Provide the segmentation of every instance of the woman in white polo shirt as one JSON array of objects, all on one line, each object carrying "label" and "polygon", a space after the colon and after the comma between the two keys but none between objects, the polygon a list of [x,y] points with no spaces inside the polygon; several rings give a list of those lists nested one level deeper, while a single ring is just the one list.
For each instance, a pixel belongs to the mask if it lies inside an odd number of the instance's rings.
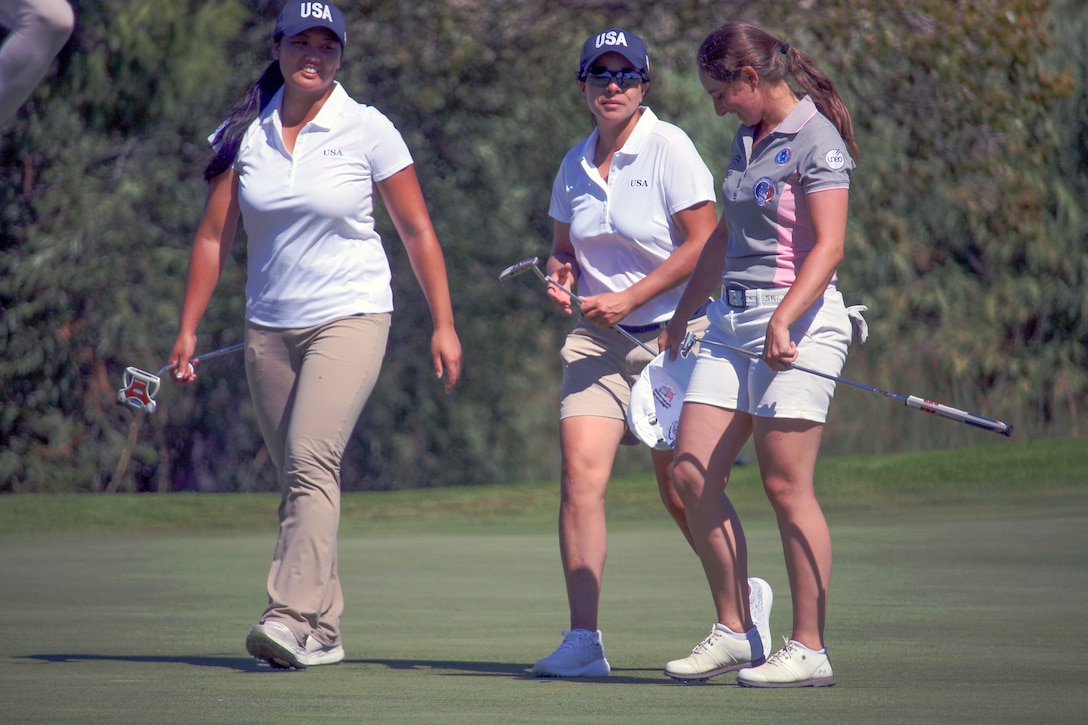
[{"label": "woman in white polo shirt", "polygon": [[264,441],[283,481],[279,535],[267,581],[269,604],[245,641],[249,654],[278,668],[332,664],[344,658],[339,629],[343,602],[337,571],[341,454],[381,370],[393,306],[389,267],[374,221],[375,188],[384,200],[429,305],[434,325],[430,353],[435,374],[449,391],[460,377],[461,347],[455,329],[443,255],[430,220],[407,147],[390,121],[376,109],[353,101],[335,80],[346,38],[344,19],[336,6],[317,2],[290,2],[281,12],[273,35],[275,60],[212,139],[217,152],[204,174],[210,185],[204,212],[194,243],[179,331],[170,361],[177,364],[176,382],[186,384],[196,377],[188,364],[196,349],[197,327],[215,287],[241,216],[248,238],[245,353],[247,377]]},{"label": "woman in white polo shirt", "polygon": [[[556,652],[534,663],[534,675],[563,677],[604,676],[610,671],[598,626],[598,609],[607,547],[604,498],[618,446],[637,442],[624,422],[632,386],[653,356],[611,327],[620,326],[652,347],[679,300],[680,291],[716,221],[712,176],[687,135],[676,126],[660,121],[643,102],[650,85],[649,61],[641,38],[622,29],[610,29],[590,37],[583,46],[577,80],[596,126],[591,135],[566,153],[555,179],[549,213],[554,222],[553,247],[546,267],[553,279],[582,297],[579,323],[568,335],[561,353],[563,365],[560,411],[562,471],[559,523],[560,550],[570,610],[570,628]],[[653,450],[653,464],[664,503],[687,537],[685,516],[669,480],[672,452]],[[682,327],[702,331],[706,318],[698,305],[686,315]],[[549,286],[551,299],[570,315],[572,299],[566,293]]]},{"label": "woman in white polo shirt", "polygon": [[[745,351],[748,355],[703,343],[684,397],[678,433],[674,476],[721,623],[733,629],[744,621],[747,552],[740,520],[724,493],[736,454],[752,436],[765,490],[777,517],[792,597],[792,632],[786,646],[760,666],[739,670],[738,683],[744,686],[783,687],[826,686],[835,682],[823,639],[831,568],[831,536],[814,491],[814,469],[834,382],[789,368],[796,361],[829,375],[840,375],[851,337],[851,325],[840,293],[835,288],[837,265],[843,260],[850,178],[856,153],[850,116],[833,85],[808,56],[752,25],[729,23],[710,33],[698,53],[700,79],[719,115],[734,114],[741,120],[723,190],[724,215],[709,239],[679,303],[674,321],[695,309],[721,283],[722,295],[707,314],[711,322],[705,338]],[[728,634],[665,667],[698,678],[708,659],[746,656],[743,634]],[[658,341],[674,355],[687,331],[673,321]],[[789,74],[808,95],[798,96],[785,78]]]}]

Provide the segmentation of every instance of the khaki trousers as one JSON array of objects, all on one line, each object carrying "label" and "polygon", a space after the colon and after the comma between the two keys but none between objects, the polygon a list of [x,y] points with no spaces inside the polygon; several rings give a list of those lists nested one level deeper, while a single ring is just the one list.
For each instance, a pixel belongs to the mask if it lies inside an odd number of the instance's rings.
[{"label": "khaki trousers", "polygon": [[391,314],[356,315],[305,329],[271,329],[249,324],[246,330],[246,374],[263,439],[282,480],[279,533],[267,581],[268,605],[260,622],[277,621],[289,627],[303,646],[310,635],[327,647],[340,643],[340,622],[344,605],[337,569],[337,539],[340,510],[340,470],[344,448],[377,381],[388,338]]}]

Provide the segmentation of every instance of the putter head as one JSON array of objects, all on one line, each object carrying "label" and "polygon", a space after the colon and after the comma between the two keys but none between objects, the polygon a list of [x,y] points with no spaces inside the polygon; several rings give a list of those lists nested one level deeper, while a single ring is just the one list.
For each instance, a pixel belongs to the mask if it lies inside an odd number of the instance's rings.
[{"label": "putter head", "polygon": [[118,403],[126,404],[137,409],[153,413],[157,406],[153,398],[159,389],[160,377],[134,367],[128,367],[123,376],[124,387],[118,391]]},{"label": "putter head", "polygon": [[502,281],[519,275],[531,269],[536,270],[539,275],[537,267],[539,261],[539,257],[531,257],[514,264],[508,267],[501,272],[498,279]]},{"label": "putter head", "polygon": [[693,332],[688,332],[680,346],[679,350],[681,357],[686,358],[697,341]]}]

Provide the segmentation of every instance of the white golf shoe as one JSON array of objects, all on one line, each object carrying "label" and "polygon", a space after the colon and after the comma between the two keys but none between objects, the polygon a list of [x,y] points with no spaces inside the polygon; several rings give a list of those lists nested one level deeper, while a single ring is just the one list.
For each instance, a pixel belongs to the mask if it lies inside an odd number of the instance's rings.
[{"label": "white golf shoe", "polygon": [[762,579],[751,576],[748,580],[750,610],[755,629],[744,634],[737,633],[718,623],[714,625],[709,636],[696,646],[689,657],[667,663],[664,673],[675,679],[687,681],[698,681],[731,671],[754,666],[762,663],[771,647],[771,637],[769,620],[773,602],[773,593],[769,583]]},{"label": "white golf shoe", "polygon": [[786,640],[785,646],[771,657],[762,665],[741,671],[737,676],[738,685],[746,687],[783,688],[832,686],[836,682],[826,648],[816,651],[809,648],[794,640]]},{"label": "white golf shoe", "polygon": [[600,630],[594,631],[582,629],[576,629],[569,631],[563,630],[564,639],[560,646],[549,656],[536,662],[531,673],[537,677],[602,677],[610,673],[610,666],[605,656]]},{"label": "white golf shoe", "polygon": [[736,633],[720,623],[715,623],[707,637],[693,648],[691,655],[685,658],[671,661],[666,664],[664,671],[667,676],[684,681],[700,681],[728,672],[750,667],[763,661],[761,640],[755,626],[745,634]]},{"label": "white golf shoe", "polygon": [[752,577],[748,579],[749,585],[749,601],[751,616],[756,627],[763,647],[762,656],[767,658],[771,651],[772,643],[769,619],[773,603],[773,592],[768,582],[760,578]]},{"label": "white golf shoe", "polygon": [[339,663],[344,659],[345,655],[342,645],[325,646],[312,637],[307,637],[305,646],[299,644],[295,636],[287,626],[278,622],[270,622],[252,627],[246,639],[246,651],[256,659],[266,662],[275,669],[301,669],[305,667]]}]

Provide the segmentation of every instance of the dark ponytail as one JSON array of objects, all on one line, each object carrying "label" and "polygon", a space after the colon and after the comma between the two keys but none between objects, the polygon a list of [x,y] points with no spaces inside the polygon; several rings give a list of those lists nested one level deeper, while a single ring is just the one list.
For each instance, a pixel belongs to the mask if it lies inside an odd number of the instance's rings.
[{"label": "dark ponytail", "polygon": [[761,78],[771,82],[782,80],[788,72],[812,99],[817,108],[834,125],[856,159],[858,155],[850,114],[831,80],[820,71],[811,57],[755,26],[746,23],[732,22],[721,26],[710,33],[701,45],[697,57],[699,68],[710,77],[719,81],[730,82],[739,78],[741,68],[748,66],[754,68]]},{"label": "dark ponytail", "polygon": [[231,110],[227,118],[215,135],[212,141],[215,154],[204,170],[204,180],[209,182],[232,166],[236,160],[242,139],[246,131],[252,122],[265,108],[285,82],[277,60],[273,61],[238,104]]}]

